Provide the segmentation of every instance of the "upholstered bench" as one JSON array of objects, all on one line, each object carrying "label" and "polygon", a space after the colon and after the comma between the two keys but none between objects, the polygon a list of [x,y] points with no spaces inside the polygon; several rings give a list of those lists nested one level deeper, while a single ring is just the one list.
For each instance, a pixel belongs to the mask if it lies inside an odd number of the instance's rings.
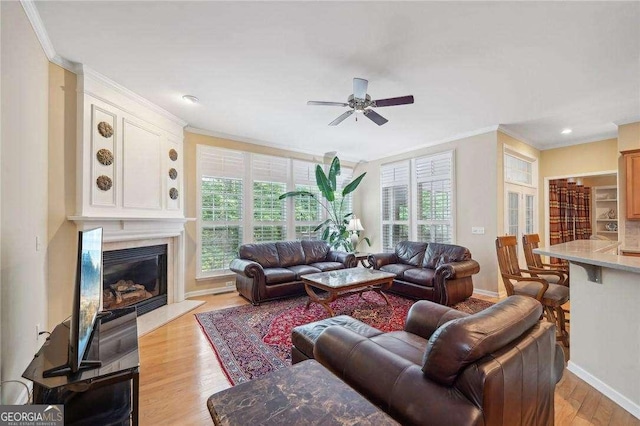
[{"label": "upholstered bench", "polygon": [[293,364],[309,359],[313,359],[313,349],[318,336],[327,328],[331,326],[341,326],[367,338],[373,337],[382,334],[383,332],[347,315],[340,315],[296,327],[292,331],[292,345],[291,352]]}]

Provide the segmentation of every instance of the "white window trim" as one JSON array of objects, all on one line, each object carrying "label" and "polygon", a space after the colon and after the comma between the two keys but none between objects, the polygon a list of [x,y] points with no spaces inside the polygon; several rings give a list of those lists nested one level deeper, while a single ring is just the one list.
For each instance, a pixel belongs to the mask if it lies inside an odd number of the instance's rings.
[{"label": "white window trim", "polygon": [[[502,164],[502,170],[503,182],[505,183],[538,189],[539,167],[539,161],[538,159],[520,151],[506,144],[503,144]],[[506,167],[506,161],[505,157],[509,155],[530,163],[531,163],[532,167],[532,184],[527,184],[520,182],[511,181],[507,180]]]},{"label": "white window trim", "polygon": [[[414,203],[412,201],[412,168],[410,160],[404,160],[380,165],[380,220],[380,228],[381,244],[384,244],[384,225],[407,225],[409,229],[409,237],[411,240],[412,233],[411,226],[412,220],[415,216],[415,212],[413,208]],[[383,186],[382,181],[382,169],[386,167],[391,167],[398,165],[407,165],[409,178],[407,183],[408,211],[408,220],[384,220],[384,202],[383,197],[385,188],[390,186]],[[391,187],[395,186],[395,182],[391,186]],[[385,250],[383,246],[381,250]]]}]

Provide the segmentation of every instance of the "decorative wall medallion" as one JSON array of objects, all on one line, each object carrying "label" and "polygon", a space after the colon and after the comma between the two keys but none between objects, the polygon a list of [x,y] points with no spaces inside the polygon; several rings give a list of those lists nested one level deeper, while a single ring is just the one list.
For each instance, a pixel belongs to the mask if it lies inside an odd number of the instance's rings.
[{"label": "decorative wall medallion", "polygon": [[179,194],[178,195],[178,191],[176,188],[172,187],[171,189],[170,187],[169,195],[172,200],[176,200],[177,199]]},{"label": "decorative wall medallion", "polygon": [[178,154],[176,150],[175,149],[171,149],[169,152],[169,157],[172,161],[176,161],[178,158]]},{"label": "decorative wall medallion", "polygon": [[112,126],[108,123],[103,121],[98,124],[98,130],[101,135],[106,138],[110,138],[113,134],[113,130]]},{"label": "decorative wall medallion", "polygon": [[99,189],[103,191],[108,191],[112,186],[112,182],[111,178],[105,175],[102,175],[97,178],[96,183]]},{"label": "decorative wall medallion", "polygon": [[100,149],[97,153],[97,160],[103,165],[108,166],[112,164],[113,162],[113,155],[110,150],[106,149]]},{"label": "decorative wall medallion", "polygon": [[175,180],[177,177],[178,173],[176,169],[175,168],[171,168],[169,171],[169,177],[173,180]]}]

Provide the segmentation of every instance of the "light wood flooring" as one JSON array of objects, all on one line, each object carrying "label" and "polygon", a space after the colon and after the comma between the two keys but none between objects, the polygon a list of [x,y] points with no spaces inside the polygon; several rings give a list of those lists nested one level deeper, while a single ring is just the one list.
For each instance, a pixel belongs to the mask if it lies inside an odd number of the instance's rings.
[{"label": "light wood flooring", "polygon": [[[152,425],[211,425],[212,421],[206,406],[207,397],[230,386],[210,345],[194,318],[194,314],[248,303],[235,292],[198,298],[207,302],[199,308],[140,338],[140,422],[141,426]],[[640,421],[566,369],[555,393],[555,425],[591,425],[640,426]]]}]

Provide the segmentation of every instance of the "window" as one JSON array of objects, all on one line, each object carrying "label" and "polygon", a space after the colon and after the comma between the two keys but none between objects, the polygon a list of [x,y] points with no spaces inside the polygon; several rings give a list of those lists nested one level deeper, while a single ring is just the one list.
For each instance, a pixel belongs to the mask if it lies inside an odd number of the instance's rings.
[{"label": "window", "polygon": [[382,239],[383,252],[392,252],[399,241],[408,240],[447,243],[454,243],[454,211],[453,207],[454,173],[453,151],[426,156],[411,160],[381,166]]},{"label": "window", "polygon": [[[313,231],[319,223],[323,220],[325,216],[319,203],[310,197],[295,197],[293,200],[294,206],[295,238],[300,240],[305,239],[318,239],[321,237],[318,232]],[[322,196],[317,188],[315,176],[315,163],[293,160],[293,177],[296,191],[308,191],[316,195],[318,199]]]},{"label": "window", "polygon": [[[321,237],[318,232],[313,232],[316,226],[326,219],[326,213],[320,204],[308,197],[300,197],[278,200],[281,194],[294,190],[307,190],[321,197],[316,185],[315,172],[316,164],[311,162],[224,149],[202,145],[196,147],[198,184],[197,191],[198,218],[197,227],[197,268],[196,277],[201,278],[228,273],[229,262],[238,256],[238,247],[244,243],[301,239],[316,239]],[[343,167],[337,181],[338,188],[343,188],[352,180],[353,169]],[[351,193],[345,201],[345,211],[351,212]]]},{"label": "window", "polygon": [[409,161],[381,166],[381,186],[382,192],[381,196],[382,216],[382,247],[384,252],[392,252],[398,242],[409,239]]},{"label": "window", "polygon": [[278,200],[279,196],[287,191],[289,160],[285,158],[260,155],[254,155],[252,159],[252,165],[253,181],[252,185],[253,213],[253,242],[281,241],[287,239],[286,224],[286,200]]},{"label": "window", "polygon": [[200,202],[198,244],[200,248],[198,257],[199,269],[202,273],[210,273],[227,268],[231,260],[236,257],[243,237],[243,196],[244,156],[237,152],[218,149],[200,149],[199,145],[197,150],[200,182],[199,194]]},{"label": "window", "polygon": [[422,157],[415,160],[415,165],[417,216],[417,240],[428,242],[452,243],[453,239],[452,160],[452,151],[446,153]]},{"label": "window", "polygon": [[515,155],[506,152],[504,156],[505,180],[506,182],[529,185],[534,185],[534,179],[533,166],[531,161],[528,161]]}]

